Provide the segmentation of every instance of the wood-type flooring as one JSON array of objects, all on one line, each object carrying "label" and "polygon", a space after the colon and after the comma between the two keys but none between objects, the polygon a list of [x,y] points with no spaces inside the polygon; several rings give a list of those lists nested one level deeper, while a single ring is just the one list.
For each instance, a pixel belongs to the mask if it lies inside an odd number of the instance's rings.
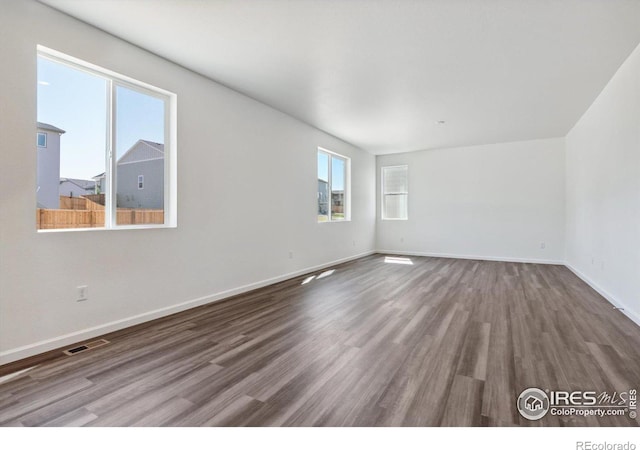
[{"label": "wood-type flooring", "polygon": [[0,426],[638,426],[639,422],[626,415],[598,417],[548,415],[532,422],[520,416],[515,403],[523,388],[616,393],[640,388],[640,328],[563,266],[421,257],[393,257],[377,254],[107,335],[111,344],[72,356],[60,355],[0,384]]}]

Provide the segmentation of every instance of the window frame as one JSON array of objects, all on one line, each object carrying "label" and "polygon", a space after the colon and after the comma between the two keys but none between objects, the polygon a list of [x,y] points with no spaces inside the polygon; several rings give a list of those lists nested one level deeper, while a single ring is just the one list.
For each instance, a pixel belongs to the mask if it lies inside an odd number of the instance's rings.
[{"label": "window frame", "polygon": [[[334,223],[347,222],[351,221],[351,164],[351,158],[331,151],[318,146],[316,154],[316,210],[317,210],[317,177],[319,166],[317,165],[318,155],[321,153],[327,155],[328,159],[328,192],[329,196],[328,201],[328,220],[324,221],[317,220],[318,212],[316,211],[316,217],[317,223]],[[344,218],[340,219],[333,219],[333,215],[331,211],[332,201],[332,158],[338,158],[344,162],[344,207]]]},{"label": "window frame", "polygon": [[[37,147],[40,148],[47,148],[47,141],[48,141],[47,137],[47,133],[43,132],[37,132]],[[44,145],[40,145],[39,140],[40,136],[44,137]]]},{"label": "window frame", "polygon": [[[105,156],[105,184],[103,191],[105,195],[105,223],[103,227],[85,228],[36,229],[40,233],[79,231],[143,229],[164,228],[176,228],[178,207],[177,200],[177,95],[171,92],[113,71],[41,45],[37,45],[37,57],[41,57],[49,60],[103,79],[106,83],[106,104],[105,119],[106,123]],[[162,100],[164,105],[164,224],[153,224],[117,225],[117,187],[115,181],[117,169],[117,159],[115,149],[117,127],[116,123],[117,103],[117,87],[121,87]]]},{"label": "window frame", "polygon": [[[409,205],[408,201],[409,197],[409,168],[408,164],[399,164],[401,165],[381,166],[380,177],[381,197],[380,206],[381,216],[381,220],[386,221],[405,221],[409,219]],[[404,168],[406,171],[406,182],[407,186],[406,191],[402,192],[394,192],[386,193],[384,183],[385,185],[385,169],[392,169],[395,168]],[[385,198],[388,195],[405,195],[407,200],[406,214],[404,218],[390,218],[386,217]]]},{"label": "window frame", "polygon": [[138,175],[138,179],[137,184],[138,186],[138,190],[143,190],[144,188],[144,175]]}]

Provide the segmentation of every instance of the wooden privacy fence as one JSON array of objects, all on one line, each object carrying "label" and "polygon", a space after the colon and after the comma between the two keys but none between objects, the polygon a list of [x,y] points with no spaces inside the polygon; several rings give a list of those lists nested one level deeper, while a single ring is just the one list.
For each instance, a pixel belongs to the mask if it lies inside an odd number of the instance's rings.
[{"label": "wooden privacy fence", "polygon": [[86,195],[79,197],[60,196],[59,208],[65,210],[104,210],[104,194],[93,194],[89,195]]},{"label": "wooden privacy fence", "polygon": [[[102,210],[94,209],[81,210],[75,209],[37,209],[37,229],[91,228],[105,226],[105,214],[104,206]],[[164,224],[164,210],[138,209],[131,209],[117,208],[117,225],[124,225],[149,224]]]},{"label": "wooden privacy fence", "polygon": [[[76,197],[60,196],[60,209],[37,209],[37,229],[93,228],[105,226],[105,194],[92,194]],[[164,210],[117,208],[116,224],[121,225],[154,224],[164,224]]]},{"label": "wooden privacy fence", "polygon": [[164,210],[138,209],[125,209],[117,208],[117,225],[138,224],[164,224]]},{"label": "wooden privacy fence", "polygon": [[60,196],[60,200],[59,204],[61,209],[70,210],[84,210],[89,209],[85,206],[87,202],[85,198],[80,197],[76,197]]},{"label": "wooden privacy fence", "polygon": [[104,209],[105,201],[105,194],[90,194],[82,196],[82,197],[87,199],[86,209]]}]

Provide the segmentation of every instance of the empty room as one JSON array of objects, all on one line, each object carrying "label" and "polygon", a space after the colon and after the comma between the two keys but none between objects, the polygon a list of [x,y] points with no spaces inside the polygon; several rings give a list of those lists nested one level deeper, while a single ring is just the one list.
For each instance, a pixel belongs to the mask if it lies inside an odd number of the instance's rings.
[{"label": "empty room", "polygon": [[423,427],[541,427],[638,428],[636,392],[640,385],[640,0],[560,0],[556,1],[270,0],[2,0],[0,7],[0,146],[4,163],[0,167],[0,421],[3,427]]}]

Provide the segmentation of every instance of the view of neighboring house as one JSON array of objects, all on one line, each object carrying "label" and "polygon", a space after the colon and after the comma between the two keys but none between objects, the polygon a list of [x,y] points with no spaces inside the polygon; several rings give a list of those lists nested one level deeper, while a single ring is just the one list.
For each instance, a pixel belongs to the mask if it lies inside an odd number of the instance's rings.
[{"label": "view of neighboring house", "polygon": [[106,179],[105,172],[102,173],[93,177],[92,178],[95,184],[95,191],[97,194],[104,193],[106,188],[106,184],[105,183]]},{"label": "view of neighboring house", "polygon": [[332,200],[332,214],[340,214],[344,213],[344,190],[336,190],[332,192],[331,198]]},{"label": "view of neighboring house", "polygon": [[[164,205],[164,144],[139,139],[117,162],[117,207],[125,208],[162,209]],[[60,205],[60,196],[76,197],[105,192],[105,173],[100,174],[89,180],[60,177],[60,138],[65,131],[50,124],[37,122],[37,207],[45,209],[58,209]]]},{"label": "view of neighboring house", "polygon": [[84,195],[95,194],[96,192],[96,182],[91,180],[87,180],[68,178],[60,178],[59,191],[59,196],[74,197],[79,197]]},{"label": "view of neighboring house", "polygon": [[61,136],[65,131],[52,125],[41,122],[37,122],[37,203],[39,208],[54,209],[59,208],[60,160],[60,140]]},{"label": "view of neighboring house", "polygon": [[331,210],[332,214],[340,214],[344,213],[344,190],[335,190],[331,192],[331,196],[329,196],[329,189],[328,182],[319,178],[318,179],[318,216],[327,216],[329,209],[329,198],[331,198]]},{"label": "view of neighboring house", "polygon": [[318,178],[318,215],[324,216],[328,215],[328,201],[329,197],[328,190],[328,182],[324,180]]},{"label": "view of neighboring house", "polygon": [[117,162],[116,180],[117,188],[117,207],[124,208],[164,209],[164,145],[146,140],[138,140]]}]

